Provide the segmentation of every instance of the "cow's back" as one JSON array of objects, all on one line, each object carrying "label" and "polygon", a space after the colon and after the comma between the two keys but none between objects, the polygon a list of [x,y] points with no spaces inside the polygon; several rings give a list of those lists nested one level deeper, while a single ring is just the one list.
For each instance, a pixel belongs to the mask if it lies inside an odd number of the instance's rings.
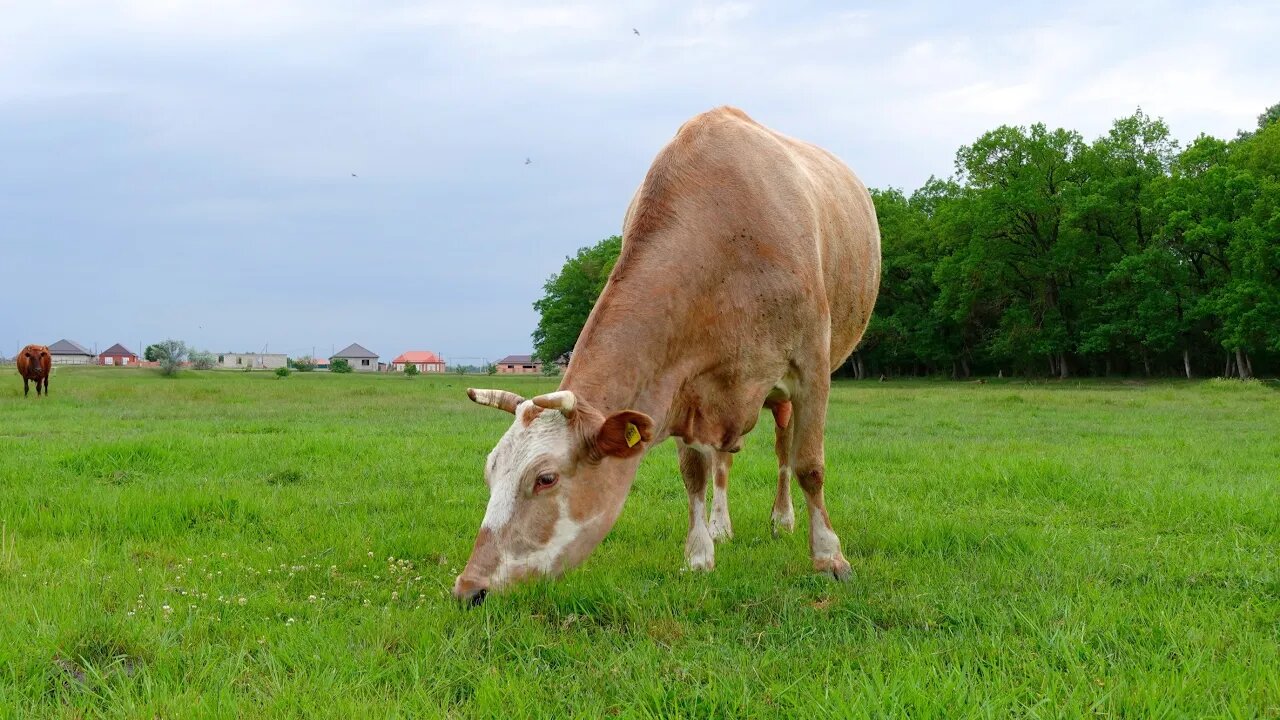
[{"label": "cow's back", "polygon": [[[674,228],[680,236],[698,239],[686,252],[715,259],[715,275],[733,280],[710,289],[720,306],[739,308],[738,321],[749,324],[788,325],[809,333],[814,314],[803,302],[819,287],[825,300],[823,316],[830,330],[829,359],[833,370],[849,356],[865,330],[877,297],[880,268],[880,237],[871,195],[846,165],[825,150],[764,127],[739,110],[725,106],[690,119],[658,157],[624,217],[624,239],[644,239]],[[801,312],[799,317],[779,318],[773,306],[785,300]],[[775,328],[760,327],[745,333],[755,337],[769,337]]]}]

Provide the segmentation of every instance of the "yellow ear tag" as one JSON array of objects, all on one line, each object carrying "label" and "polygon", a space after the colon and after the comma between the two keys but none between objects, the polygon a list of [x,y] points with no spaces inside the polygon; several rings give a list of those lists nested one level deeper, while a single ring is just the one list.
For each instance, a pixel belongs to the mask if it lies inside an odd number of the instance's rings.
[{"label": "yellow ear tag", "polygon": [[625,431],[625,437],[628,447],[634,447],[641,439],[640,433],[635,425],[631,423],[628,423]]}]

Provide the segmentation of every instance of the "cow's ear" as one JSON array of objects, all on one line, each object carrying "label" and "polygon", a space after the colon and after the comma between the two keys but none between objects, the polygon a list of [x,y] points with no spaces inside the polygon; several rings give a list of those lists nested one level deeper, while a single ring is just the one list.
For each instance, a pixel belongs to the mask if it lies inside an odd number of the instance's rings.
[{"label": "cow's ear", "polygon": [[613,414],[604,420],[596,436],[595,445],[601,455],[622,458],[628,458],[643,452],[652,439],[653,421],[647,414],[631,410],[625,410]]}]

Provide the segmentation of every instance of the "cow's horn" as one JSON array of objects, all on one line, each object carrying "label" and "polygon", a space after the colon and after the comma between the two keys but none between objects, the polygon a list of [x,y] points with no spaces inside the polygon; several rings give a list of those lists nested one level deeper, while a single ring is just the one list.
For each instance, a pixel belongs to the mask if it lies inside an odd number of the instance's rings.
[{"label": "cow's horn", "polygon": [[576,404],[576,398],[572,391],[562,390],[534,397],[532,401],[536,406],[548,409],[558,410],[564,414],[569,415],[573,412]]},{"label": "cow's horn", "polygon": [[470,399],[478,404],[501,409],[509,413],[514,414],[518,405],[525,401],[522,397],[512,392],[495,389],[484,389],[468,388],[467,394]]}]

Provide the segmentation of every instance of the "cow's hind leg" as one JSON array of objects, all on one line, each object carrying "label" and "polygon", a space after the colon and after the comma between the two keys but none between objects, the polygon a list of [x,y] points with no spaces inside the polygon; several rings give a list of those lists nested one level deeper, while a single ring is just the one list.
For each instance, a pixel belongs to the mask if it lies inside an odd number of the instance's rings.
[{"label": "cow's hind leg", "polygon": [[29,379],[24,376],[24,397],[29,396]]},{"label": "cow's hind leg", "polygon": [[709,532],[713,540],[718,542],[732,538],[733,534],[731,521],[728,507],[727,490],[729,474],[732,466],[733,456],[730,452],[714,451],[715,462],[714,471],[714,490],[709,528]]},{"label": "cow's hind leg", "polygon": [[852,575],[851,567],[842,554],[840,541],[831,525],[824,498],[825,467],[824,462],[824,442],[825,420],[830,383],[829,376],[824,367],[822,371],[805,378],[802,394],[794,398],[794,467],[798,482],[805,494],[809,519],[809,544],[814,570],[829,573],[836,579],[842,581],[850,579]]},{"label": "cow's hind leg", "polygon": [[680,469],[689,498],[689,527],[685,547],[685,558],[690,569],[708,571],[714,569],[714,543],[707,523],[706,496],[707,486],[713,475],[715,460],[713,452],[689,446],[677,440]]},{"label": "cow's hind leg", "polygon": [[782,401],[770,407],[775,420],[775,449],[778,465],[777,492],[771,515],[771,533],[776,538],[782,530],[789,532],[793,531],[795,522],[794,512],[790,492],[790,487],[793,473],[792,458],[793,426],[791,422],[792,406],[790,401]]}]

